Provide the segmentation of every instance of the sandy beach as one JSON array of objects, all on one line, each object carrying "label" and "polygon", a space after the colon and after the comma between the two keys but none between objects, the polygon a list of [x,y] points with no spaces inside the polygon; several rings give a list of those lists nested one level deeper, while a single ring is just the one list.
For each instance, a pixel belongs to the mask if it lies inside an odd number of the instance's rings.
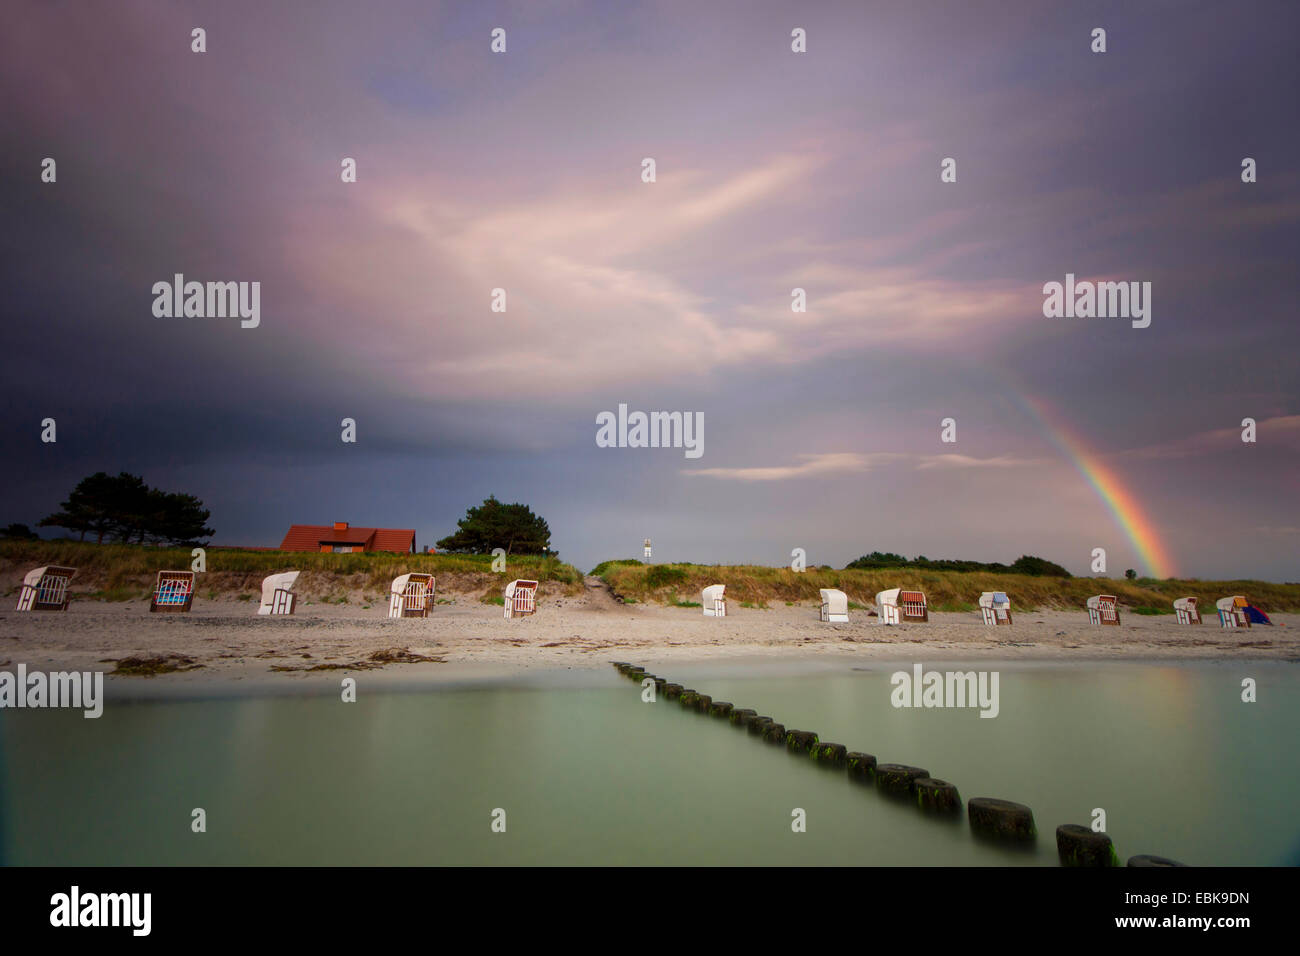
[{"label": "sandy beach", "polygon": [[1172,615],[1151,616],[1123,613],[1121,627],[1090,627],[1084,610],[1015,611],[1012,627],[987,627],[975,614],[931,613],[930,622],[883,627],[866,611],[852,611],[850,623],[823,624],[812,604],[763,608],[731,607],[726,618],[704,618],[698,609],[617,603],[599,581],[590,578],[584,595],[543,597],[534,616],[506,621],[500,608],[461,595],[437,606],[426,619],[389,620],[382,606],[307,604],[291,617],[257,617],[255,604],[233,600],[198,600],[190,614],[149,614],[147,603],[75,601],[65,613],[0,612],[0,668],[12,669],[20,663],[45,670],[105,670],[110,676],[122,659],[163,660],[179,669],[151,676],[119,675],[115,680],[189,684],[250,679],[294,682],[342,672],[383,672],[421,680],[513,674],[526,671],[607,667],[610,660],[623,659],[660,664],[747,659],[779,661],[882,661],[973,660],[1078,662],[1108,660],[1300,660],[1300,614],[1275,614],[1276,626],[1223,630],[1214,618],[1199,626],[1180,626]]}]

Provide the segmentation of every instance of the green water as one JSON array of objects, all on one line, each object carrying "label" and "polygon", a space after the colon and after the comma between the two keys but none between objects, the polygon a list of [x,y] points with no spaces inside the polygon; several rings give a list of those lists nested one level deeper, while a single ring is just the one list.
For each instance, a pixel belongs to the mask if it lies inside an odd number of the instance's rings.
[{"label": "green water", "polygon": [[[0,851],[6,864],[777,864],[1056,865],[1054,830],[1059,823],[1090,823],[1093,808],[1103,808],[1120,857],[1149,852],[1197,864],[1293,865],[1300,856],[1300,667],[1294,664],[1005,667],[980,664],[1000,671],[1000,715],[982,720],[976,710],[892,708],[888,667],[784,675],[754,666],[693,665],[658,668],[668,678],[891,762],[916,764],[957,785],[963,797],[996,796],[1032,806],[1041,836],[1030,852],[1005,851],[973,840],[964,821],[943,823],[716,719],[684,711],[676,702],[642,703],[639,688],[613,672],[535,676],[514,683],[372,691],[363,676],[358,703],[343,704],[335,693],[227,697],[218,700],[111,700],[99,721],[65,711],[0,711]],[[1258,680],[1258,703],[1240,702],[1243,676]],[[191,809],[206,810],[207,833],[191,833]],[[806,811],[806,833],[791,832],[792,809]],[[496,808],[505,810],[505,833],[491,830]]]}]

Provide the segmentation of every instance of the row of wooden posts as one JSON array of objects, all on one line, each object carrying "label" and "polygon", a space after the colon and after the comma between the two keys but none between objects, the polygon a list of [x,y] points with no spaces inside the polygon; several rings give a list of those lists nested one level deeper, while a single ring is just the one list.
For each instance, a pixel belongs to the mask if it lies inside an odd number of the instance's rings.
[{"label": "row of wooden posts", "polygon": [[[612,664],[621,674],[641,685],[653,682],[657,694],[697,713],[724,720],[769,744],[783,746],[790,752],[807,756],[821,765],[845,769],[851,779],[874,787],[884,795],[912,803],[929,815],[949,819],[961,813],[963,802],[956,785],[931,776],[927,770],[903,764],[879,763],[873,754],[849,750],[841,744],[822,741],[815,732],[788,728],[771,717],[721,701],[650,673],[639,665],[618,661]],[[1024,804],[995,798],[976,797],[965,803],[969,825],[974,835],[1014,846],[1032,846],[1038,837],[1032,809]],[[1120,865],[1111,837],[1079,824],[1064,824],[1056,829],[1057,851],[1062,865],[1078,867],[1107,867]],[[1186,865],[1163,857],[1143,855],[1130,857],[1126,864],[1131,867],[1172,867]]]}]

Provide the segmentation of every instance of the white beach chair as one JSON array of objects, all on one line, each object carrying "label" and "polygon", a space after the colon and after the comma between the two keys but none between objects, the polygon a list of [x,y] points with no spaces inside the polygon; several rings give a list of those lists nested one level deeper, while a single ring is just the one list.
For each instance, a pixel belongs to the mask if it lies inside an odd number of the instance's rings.
[{"label": "white beach chair", "polygon": [[1219,599],[1216,603],[1221,626],[1225,628],[1245,627],[1249,628],[1251,624],[1245,610],[1248,603],[1245,597],[1239,595]]},{"label": "white beach chair", "polygon": [[726,617],[725,585],[718,584],[705,587],[702,592],[702,598],[703,616]]},{"label": "white beach chair", "polygon": [[1005,592],[983,592],[978,600],[984,625],[1008,625],[1012,624],[1011,604]]},{"label": "white beach chair", "polygon": [[76,574],[76,569],[57,566],[47,566],[34,569],[26,575],[22,584],[16,610],[21,611],[44,610],[66,610],[69,602],[68,588],[71,578]]},{"label": "white beach chair", "polygon": [[1198,608],[1198,599],[1192,596],[1176,599],[1173,603],[1178,623],[1183,624],[1202,624]]},{"label": "white beach chair", "polygon": [[262,582],[261,601],[258,611],[258,615],[292,615],[296,607],[296,596],[293,590],[301,571],[290,571],[267,576]]},{"label": "white beach chair", "polygon": [[506,585],[504,597],[504,617],[507,619],[530,615],[536,612],[536,594],[538,587],[538,581],[522,580],[515,580]]},{"label": "white beach chair", "polygon": [[195,578],[195,571],[159,571],[154,592],[152,597],[150,611],[164,613],[185,613],[190,611],[192,606]]},{"label": "white beach chair", "polygon": [[393,581],[390,590],[389,618],[427,617],[430,606],[434,601],[435,585],[434,575],[425,573],[410,573],[396,577]]},{"label": "white beach chair", "polygon": [[901,589],[895,588],[876,593],[875,601],[877,609],[878,624],[889,625],[901,623],[898,600]]},{"label": "white beach chair", "polygon": [[1087,598],[1087,606],[1090,623],[1094,625],[1119,625],[1120,621],[1116,597],[1109,595],[1098,595]]},{"label": "white beach chair", "polygon": [[824,622],[848,622],[848,601],[846,593],[837,589],[820,589],[821,602],[820,615],[820,620]]}]

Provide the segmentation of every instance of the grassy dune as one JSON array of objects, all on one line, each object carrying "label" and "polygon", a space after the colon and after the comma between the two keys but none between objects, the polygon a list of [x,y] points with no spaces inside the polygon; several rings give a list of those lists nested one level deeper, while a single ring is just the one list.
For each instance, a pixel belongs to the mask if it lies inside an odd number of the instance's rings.
[{"label": "grassy dune", "polygon": [[[576,594],[582,592],[582,573],[554,558],[515,556],[508,558],[506,575],[491,572],[491,556],[404,554],[335,554],[207,549],[207,571],[198,578],[196,594],[204,598],[258,599],[262,578],[277,571],[302,570],[297,589],[303,600],[330,603],[354,603],[378,600],[387,593],[393,577],[415,571],[435,574],[437,593],[463,594],[488,599],[500,595],[506,582],[515,578],[539,580],[543,594]],[[114,601],[148,599],[158,570],[189,570],[192,559],[190,549],[55,541],[0,541],[0,579],[7,595],[15,593],[26,571],[42,565],[64,565],[79,569],[73,584],[74,596]]]},{"label": "grassy dune", "polygon": [[701,588],[710,584],[726,584],[728,601],[763,606],[793,602],[818,602],[820,588],[838,588],[859,605],[872,605],[877,592],[895,587],[919,588],[925,592],[931,609],[939,611],[974,611],[981,591],[1006,591],[1015,609],[1058,608],[1083,608],[1087,597],[1101,593],[1114,594],[1128,608],[1150,608],[1172,614],[1171,601],[1180,596],[1198,596],[1202,609],[1213,611],[1215,599],[1241,593],[1264,611],[1300,611],[1300,584],[1279,584],[1259,581],[1139,580],[1133,581],[1098,578],[1063,578],[977,572],[897,570],[836,570],[811,568],[799,574],[788,569],[757,566],[649,565],[606,562],[593,571],[604,579],[618,598],[640,602],[653,601],[668,604],[699,601]]}]

